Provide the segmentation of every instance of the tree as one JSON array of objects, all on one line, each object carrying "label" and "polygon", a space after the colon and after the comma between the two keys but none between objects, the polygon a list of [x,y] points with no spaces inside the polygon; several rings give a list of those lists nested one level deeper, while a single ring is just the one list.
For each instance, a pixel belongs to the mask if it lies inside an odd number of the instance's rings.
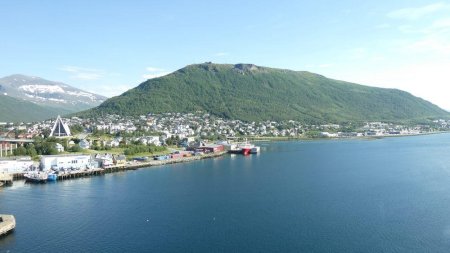
[{"label": "tree", "polygon": [[25,147],[21,146],[19,147],[13,151],[13,154],[16,156],[22,156],[27,155],[27,151]]},{"label": "tree", "polygon": [[81,152],[82,148],[81,150],[81,147],[77,144],[75,145],[70,148],[69,149],[70,152]]},{"label": "tree", "polygon": [[70,130],[72,134],[76,134],[80,133],[84,131],[84,127],[83,126],[79,124],[75,124],[75,125],[70,126]]},{"label": "tree", "polygon": [[37,156],[37,152],[33,144],[32,145],[31,143],[26,146],[26,151],[27,155],[32,156],[30,157],[34,157]]}]

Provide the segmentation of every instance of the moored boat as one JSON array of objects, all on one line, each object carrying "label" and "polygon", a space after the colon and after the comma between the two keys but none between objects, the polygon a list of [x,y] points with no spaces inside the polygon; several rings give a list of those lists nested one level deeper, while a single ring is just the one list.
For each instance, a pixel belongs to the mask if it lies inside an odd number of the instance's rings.
[{"label": "moored boat", "polygon": [[56,181],[58,177],[58,175],[54,173],[48,173],[47,180],[50,181]]},{"label": "moored boat", "polygon": [[242,154],[246,155],[251,154],[255,154],[259,153],[260,149],[260,147],[258,146],[256,146],[246,141],[245,142],[233,144],[227,144],[229,145],[227,149],[229,153],[238,154]]},{"label": "moored boat", "polygon": [[31,171],[33,172],[29,172],[24,175],[26,181],[28,182],[43,183],[47,181],[48,179],[48,174],[44,172],[38,171]]},{"label": "moored boat", "polygon": [[252,147],[252,148],[250,152],[252,154],[258,154],[260,151],[260,147],[259,146],[256,146]]}]

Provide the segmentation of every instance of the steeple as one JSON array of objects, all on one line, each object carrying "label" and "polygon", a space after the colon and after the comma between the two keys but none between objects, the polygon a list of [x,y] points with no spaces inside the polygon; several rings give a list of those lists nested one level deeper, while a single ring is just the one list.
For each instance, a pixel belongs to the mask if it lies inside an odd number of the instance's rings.
[{"label": "steeple", "polygon": [[59,137],[64,137],[71,136],[70,129],[62,120],[60,116],[58,115],[54,125],[50,134],[50,136]]}]

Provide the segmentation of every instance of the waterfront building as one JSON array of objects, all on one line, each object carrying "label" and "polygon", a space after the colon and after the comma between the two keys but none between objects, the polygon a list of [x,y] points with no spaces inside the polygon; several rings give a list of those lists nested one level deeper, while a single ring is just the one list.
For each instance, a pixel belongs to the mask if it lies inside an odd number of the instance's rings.
[{"label": "waterfront building", "polygon": [[44,171],[52,169],[82,169],[91,166],[91,159],[90,155],[50,155],[46,156],[42,156],[40,161],[41,167]]},{"label": "waterfront building", "polygon": [[34,162],[33,162],[29,156],[24,156],[26,157],[6,158],[1,158],[0,161],[0,173],[21,173],[33,167]]},{"label": "waterfront building", "polygon": [[114,165],[114,159],[112,155],[110,154],[104,153],[106,154],[96,154],[94,158],[94,160],[96,163],[96,167],[106,168]]},{"label": "waterfront building", "polygon": [[114,157],[113,155],[113,160],[115,165],[118,166],[125,166],[126,164],[126,156],[124,155],[115,155]]}]

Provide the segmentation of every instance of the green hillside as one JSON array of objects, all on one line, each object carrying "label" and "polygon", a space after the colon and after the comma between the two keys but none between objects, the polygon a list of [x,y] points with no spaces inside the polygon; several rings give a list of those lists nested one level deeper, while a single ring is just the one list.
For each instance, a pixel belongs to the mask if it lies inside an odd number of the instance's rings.
[{"label": "green hillside", "polygon": [[190,65],[166,76],[149,80],[119,96],[109,99],[96,108],[84,112],[79,115],[92,116],[102,113],[111,113],[125,115],[140,115],[149,113],[206,111],[212,114],[227,118],[249,121],[272,120],[286,120],[291,119],[306,122],[337,122],[346,121],[379,120],[387,121],[418,120],[436,117],[448,117],[449,113],[422,99],[400,90],[376,88],[330,79],[323,76],[311,73],[261,67],[249,64],[230,65],[205,63],[205,64]]},{"label": "green hillside", "polygon": [[63,115],[69,113],[69,111],[63,109],[59,109],[51,107],[41,106],[33,103],[3,95],[0,95],[0,122],[27,122],[38,121],[48,119],[57,116],[58,114]]}]

